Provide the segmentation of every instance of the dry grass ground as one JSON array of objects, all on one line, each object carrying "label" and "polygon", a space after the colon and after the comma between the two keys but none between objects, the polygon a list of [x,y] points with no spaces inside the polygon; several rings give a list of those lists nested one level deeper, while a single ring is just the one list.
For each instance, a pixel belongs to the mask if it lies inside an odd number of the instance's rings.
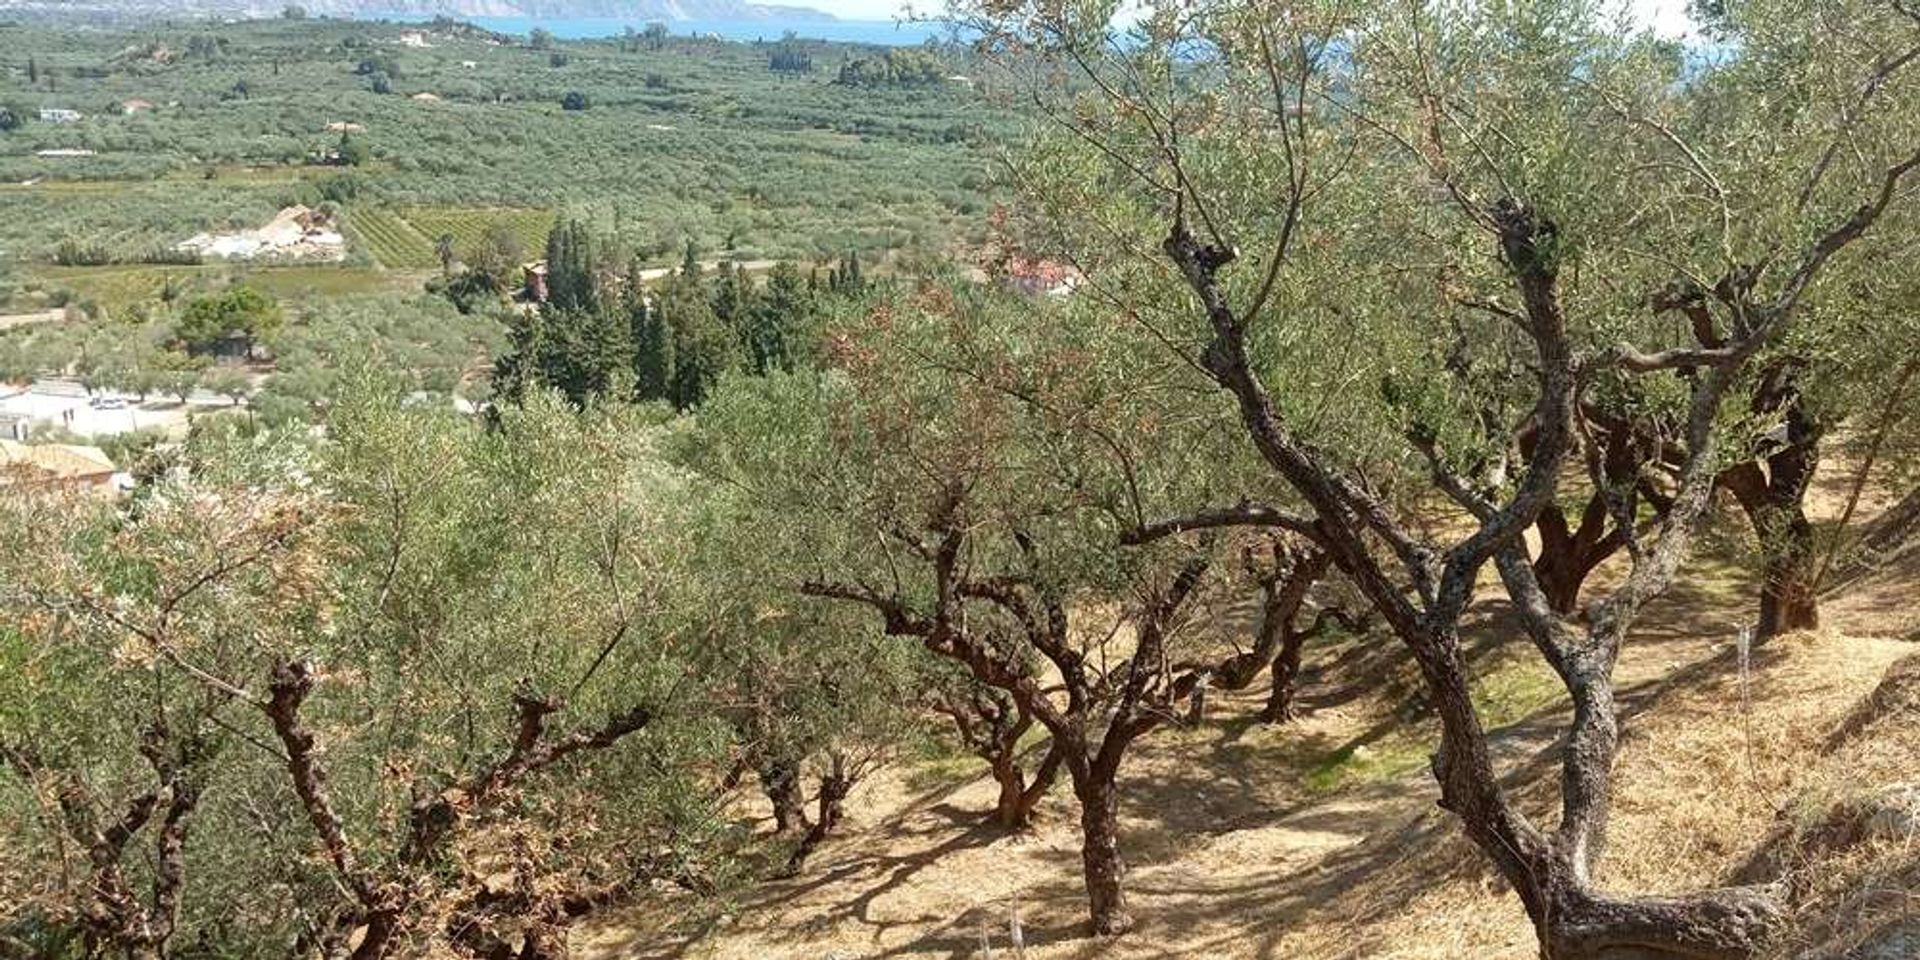
[{"label": "dry grass ground", "polygon": [[[862,786],[851,799],[846,833],[817,854],[803,877],[756,886],[722,911],[659,900],[597,918],[578,933],[579,954],[592,959],[931,958],[1014,957],[1009,928],[1018,920],[1027,958],[1477,958],[1527,960],[1537,953],[1521,908],[1443,813],[1424,765],[1432,730],[1409,705],[1396,645],[1378,640],[1309,650],[1305,721],[1281,728],[1251,724],[1262,691],[1216,697],[1205,723],[1162,731],[1139,744],[1124,770],[1123,842],[1136,931],[1113,942],[1086,938],[1072,797],[1057,789],[1037,830],[1007,837],[982,822],[994,795],[982,771],[951,762],[901,767]],[[1904,950],[1894,930],[1919,922],[1920,838],[1858,828],[1891,783],[1920,780],[1920,712],[1902,700],[1853,738],[1833,735],[1897,660],[1914,653],[1911,597],[1920,569],[1865,578],[1829,601],[1831,627],[1781,639],[1743,659],[1734,626],[1750,616],[1751,585],[1732,566],[1703,560],[1692,577],[1647,609],[1617,672],[1625,722],[1612,835],[1601,882],[1627,891],[1676,891],[1786,870],[1800,917],[1793,955],[1889,959],[1916,954],[1846,954],[1861,941]],[[1501,761],[1530,811],[1550,821],[1564,696],[1506,620],[1497,590],[1487,590],[1469,641]]]}]

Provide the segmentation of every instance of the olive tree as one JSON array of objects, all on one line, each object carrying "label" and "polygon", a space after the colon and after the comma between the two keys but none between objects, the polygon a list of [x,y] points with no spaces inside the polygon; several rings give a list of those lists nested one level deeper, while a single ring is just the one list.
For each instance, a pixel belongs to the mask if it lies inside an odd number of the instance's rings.
[{"label": "olive tree", "polygon": [[[1178,396],[1193,396],[1191,371],[1166,372],[1148,350],[1102,355],[1070,325],[1033,324],[1037,303],[1000,301],[993,293],[930,282],[907,294],[884,293],[840,321],[829,335],[827,373],[730,380],[701,410],[702,470],[742,491],[766,537],[802,546],[803,556],[790,564],[789,585],[807,596],[868,611],[892,635],[963,666],[979,689],[944,705],[968,722],[1004,724],[1006,729],[975,732],[983,740],[1013,738],[1027,717],[1050,737],[1035,783],[1044,784],[1054,763],[1067,775],[1080,810],[1083,872],[1093,930],[1116,934],[1129,926],[1119,832],[1120,770],[1131,745],[1172,720],[1192,689],[1217,677],[1248,683],[1275,651],[1219,655],[1204,628],[1205,599],[1232,587],[1227,541],[1122,552],[1117,535],[1176,503],[1195,502],[1222,445],[1176,439]],[[1034,799],[1017,770],[999,770],[1004,821],[1025,818]]]},{"label": "olive tree", "polygon": [[781,580],[790,571],[792,543],[770,540],[754,509],[731,486],[708,486],[680,519],[688,528],[689,559],[712,611],[705,641],[691,652],[697,670],[710,679],[716,712],[725,719],[733,738],[728,790],[751,773],[772,812],[775,837],[791,844],[780,871],[797,874],[820,844],[836,833],[850,792],[914,737],[916,692],[927,675],[926,658],[891,641],[850,611],[825,607],[797,599]]},{"label": "olive tree", "polygon": [[188,873],[208,844],[242,844],[247,829],[231,790],[249,741],[232,730],[248,720],[242,691],[214,678],[246,663],[249,644],[285,642],[302,630],[326,589],[310,561],[315,544],[304,536],[319,510],[316,497],[287,488],[251,496],[233,485],[209,483],[190,490],[170,485],[145,496],[134,519],[97,497],[72,498],[52,492],[8,496],[0,523],[8,587],[0,638],[4,691],[0,708],[0,819],[6,839],[0,851],[0,941],[28,956],[59,956],[76,946],[88,952],[150,958],[167,957],[178,934],[201,932],[209,904],[243,896],[255,874]]},{"label": "olive tree", "polygon": [[726,735],[698,709],[706,683],[678,653],[682,637],[705,630],[703,586],[677,566],[670,528],[680,481],[652,452],[658,427],[625,411],[576,414],[549,397],[501,413],[493,429],[401,402],[405,391],[377,383],[338,402],[317,446],[303,429],[203,443],[129,504],[26,500],[8,518],[7,682],[5,810],[28,866],[53,879],[4,919],[9,932],[77,930],[105,950],[160,957],[180,934],[237,952],[378,958],[444,948],[475,956],[564,957],[567,925],[583,911],[657,881],[708,890],[730,840],[714,809]]}]

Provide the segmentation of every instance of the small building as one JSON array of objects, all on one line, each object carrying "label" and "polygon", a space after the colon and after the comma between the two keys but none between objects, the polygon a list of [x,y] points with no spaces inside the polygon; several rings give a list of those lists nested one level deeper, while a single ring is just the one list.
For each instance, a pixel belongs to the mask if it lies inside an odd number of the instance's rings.
[{"label": "small building", "polygon": [[31,425],[31,418],[25,414],[0,412],[0,440],[8,440],[20,442],[26,441],[30,435]]},{"label": "small building", "polygon": [[98,447],[62,444],[30,444],[0,437],[0,491],[29,490],[61,490],[110,493],[116,489],[116,465]]},{"label": "small building", "polygon": [[548,266],[545,260],[524,264],[523,269],[525,277],[524,295],[527,300],[537,303],[545,303],[548,298]]},{"label": "small building", "polygon": [[430,92],[422,92],[410,96],[413,101],[424,103],[437,103],[443,99],[439,96]]},{"label": "small building", "polygon": [[133,115],[141,112],[154,110],[154,104],[143,99],[136,99],[125,100],[121,105],[121,112],[125,115]]},{"label": "small building", "polygon": [[75,110],[59,108],[40,108],[39,113],[39,119],[43,122],[60,124],[65,123],[75,123],[83,120],[85,115]]},{"label": "small building", "polygon": [[365,128],[362,124],[356,122],[342,121],[332,121],[325,126],[325,132],[342,133],[356,133],[363,132]]}]

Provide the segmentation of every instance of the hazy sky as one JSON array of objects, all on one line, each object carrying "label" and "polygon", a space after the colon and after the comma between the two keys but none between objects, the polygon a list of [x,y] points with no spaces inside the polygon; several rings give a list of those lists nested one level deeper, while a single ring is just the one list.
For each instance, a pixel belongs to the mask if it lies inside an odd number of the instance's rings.
[{"label": "hazy sky", "polygon": [[[776,3],[784,2],[820,9],[845,19],[870,20],[893,20],[909,3],[922,13],[935,13],[944,7],[942,0],[767,0]],[[1686,0],[1626,0],[1642,21],[1664,34],[1676,35],[1686,32],[1687,23],[1685,15]]]}]

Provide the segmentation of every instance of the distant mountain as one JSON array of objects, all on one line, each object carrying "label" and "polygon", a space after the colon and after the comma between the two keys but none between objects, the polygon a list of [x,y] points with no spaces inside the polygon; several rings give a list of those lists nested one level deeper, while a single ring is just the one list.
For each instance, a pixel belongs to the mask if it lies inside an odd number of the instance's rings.
[{"label": "distant mountain", "polygon": [[587,18],[616,18],[637,23],[652,21],[834,21],[836,17],[810,7],[752,3],[741,0],[0,0],[0,13],[12,10],[56,15],[97,12],[109,15],[216,16],[276,17],[289,2],[296,2],[314,15],[367,18],[381,15],[520,16],[544,19]]}]

